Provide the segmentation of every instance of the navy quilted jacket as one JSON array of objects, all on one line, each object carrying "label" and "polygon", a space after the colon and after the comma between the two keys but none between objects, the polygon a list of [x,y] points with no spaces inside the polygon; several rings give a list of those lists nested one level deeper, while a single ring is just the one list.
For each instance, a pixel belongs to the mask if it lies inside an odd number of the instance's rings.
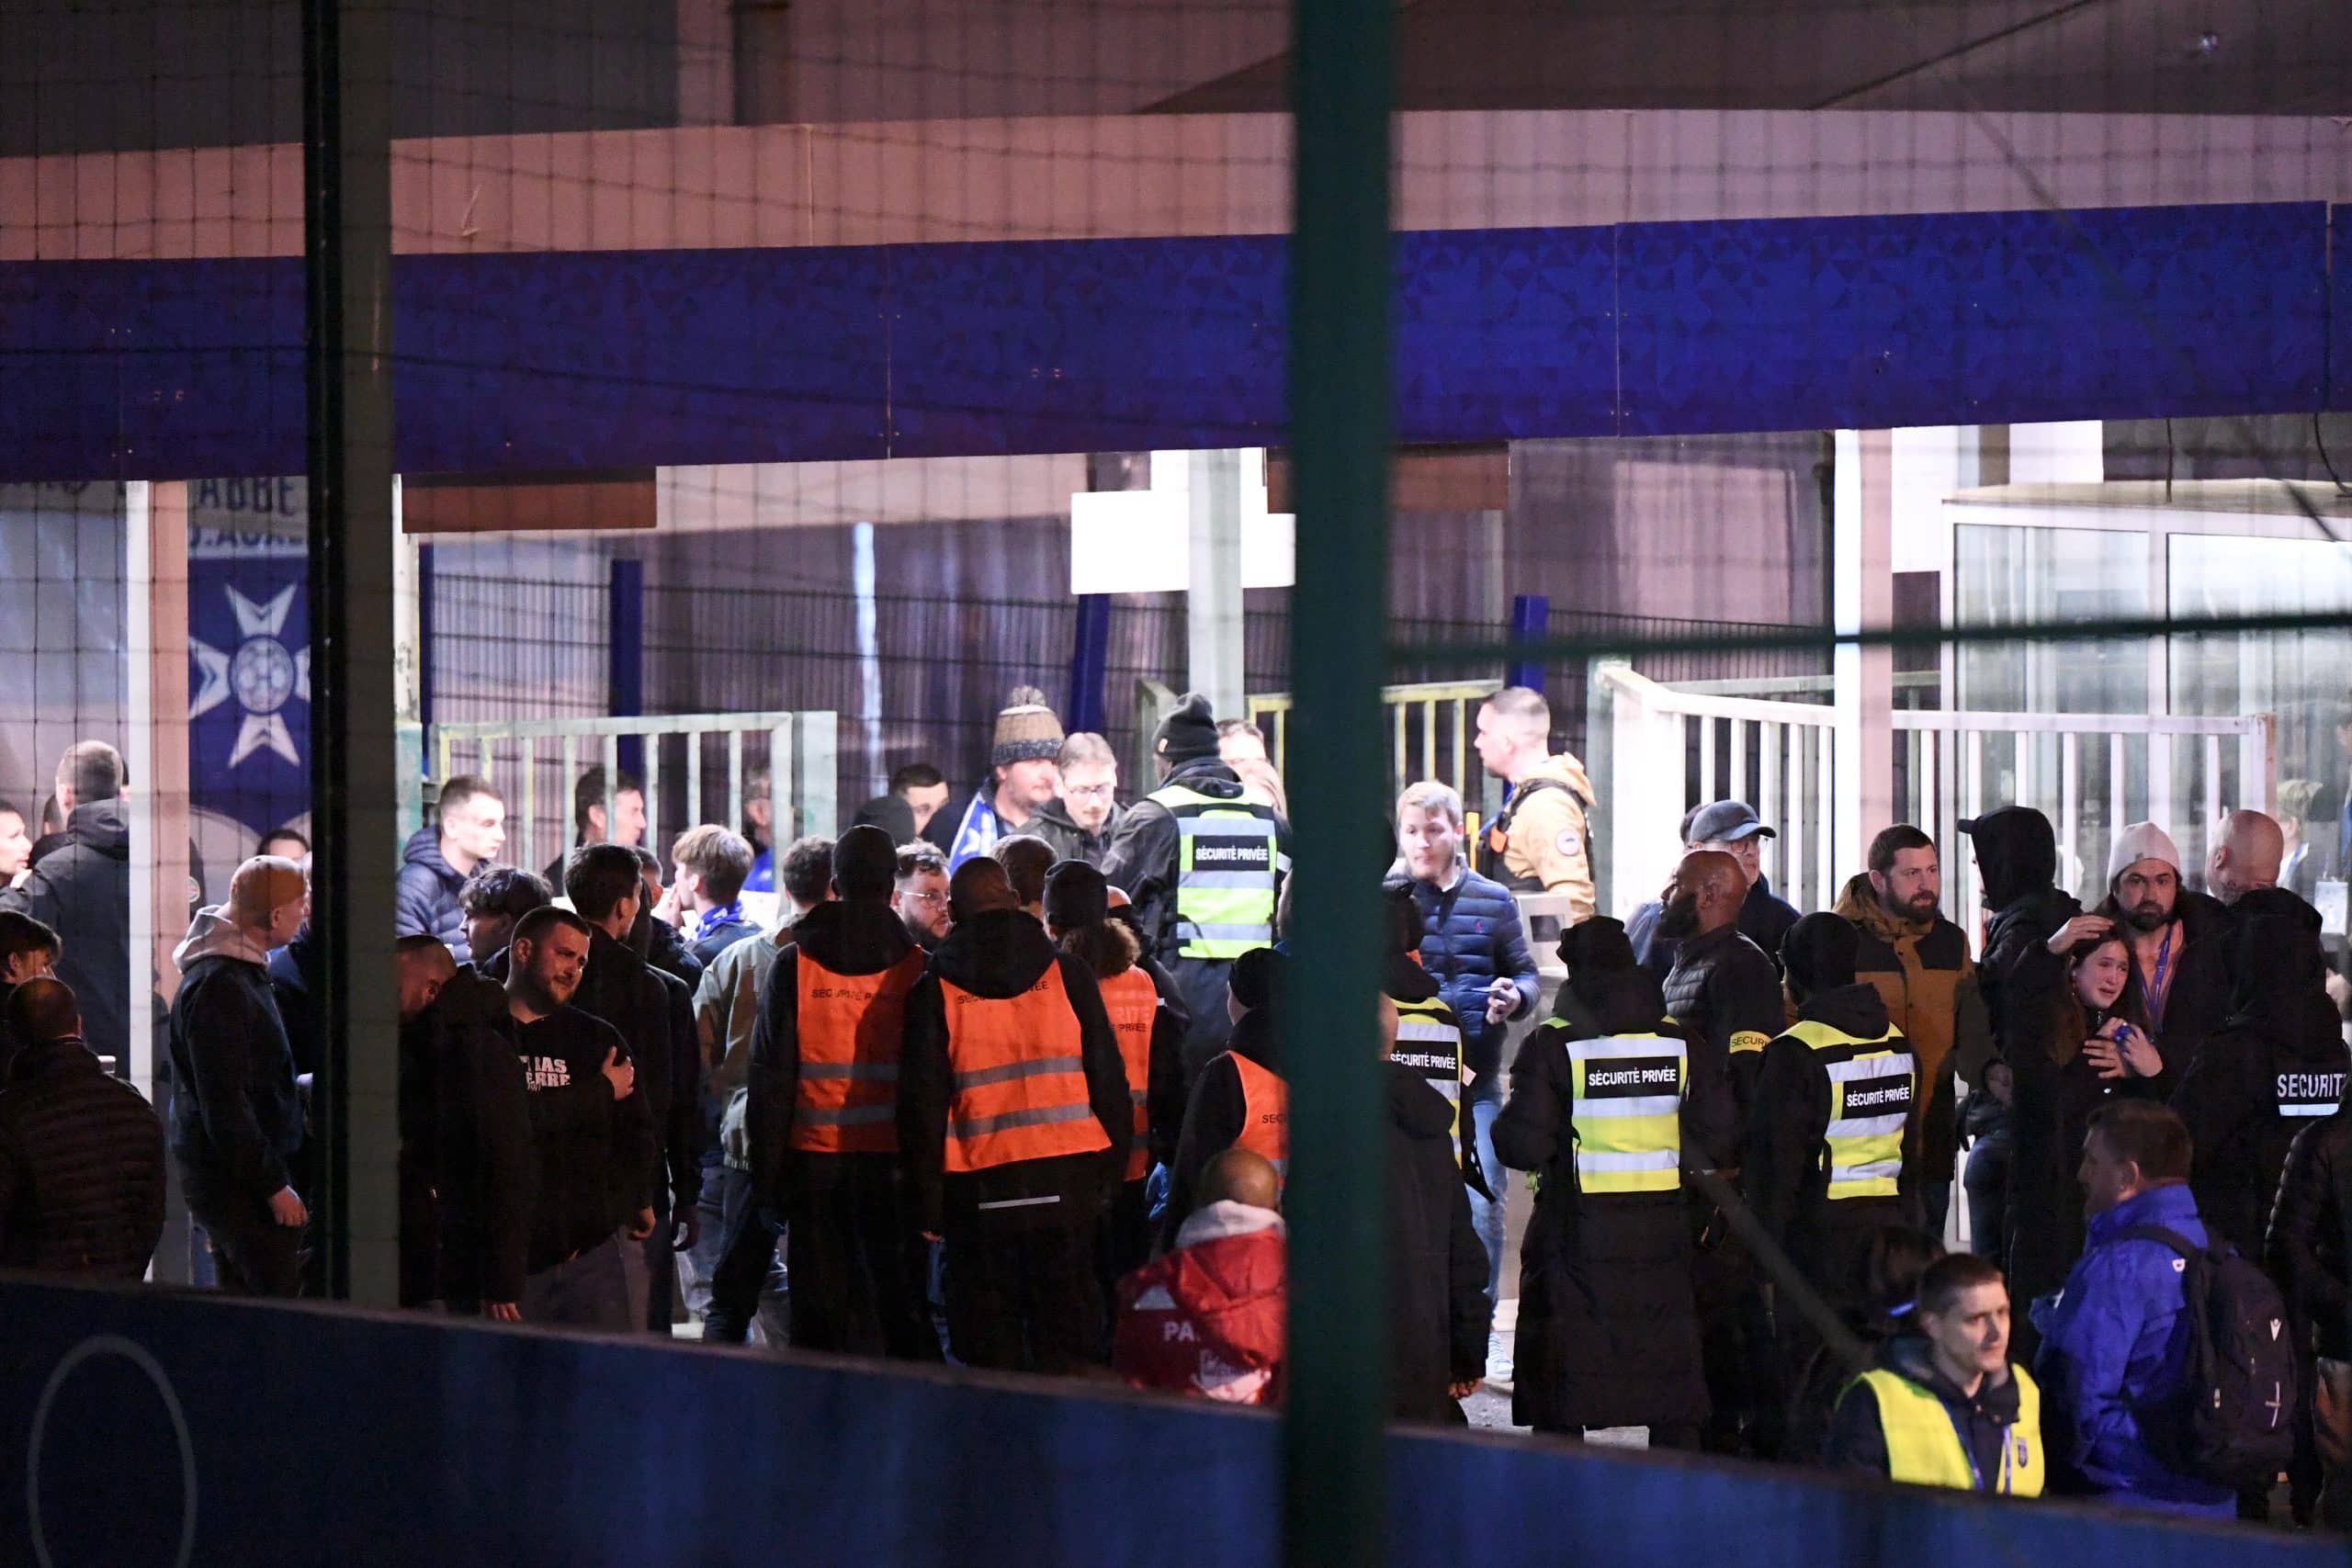
[{"label": "navy quilted jacket", "polygon": [[1510,977],[1521,994],[1510,1018],[1522,1017],[1536,1002],[1540,983],[1512,894],[1499,883],[1464,868],[1453,888],[1443,891],[1418,880],[1408,884],[1423,920],[1424,937],[1419,950],[1423,966],[1439,984],[1442,998],[1455,1011],[1465,1028],[1465,1050],[1472,1071],[1483,1075],[1497,1072],[1510,1020],[1486,1024],[1487,990],[1496,977]]}]

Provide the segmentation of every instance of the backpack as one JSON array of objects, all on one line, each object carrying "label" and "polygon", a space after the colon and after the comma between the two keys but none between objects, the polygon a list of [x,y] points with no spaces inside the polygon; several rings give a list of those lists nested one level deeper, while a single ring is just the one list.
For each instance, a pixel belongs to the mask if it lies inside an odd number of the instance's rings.
[{"label": "backpack", "polygon": [[2158,1242],[2184,1258],[2182,1283],[2191,1336],[2176,1432],[2165,1457],[2185,1472],[2216,1484],[2237,1489],[2269,1484],[2292,1458],[2298,1372],[2294,1336],[2281,1293],[2265,1273],[2226,1244],[2211,1250],[2199,1248],[2177,1233],[2162,1226],[2136,1226],[2122,1232],[2122,1237]]}]

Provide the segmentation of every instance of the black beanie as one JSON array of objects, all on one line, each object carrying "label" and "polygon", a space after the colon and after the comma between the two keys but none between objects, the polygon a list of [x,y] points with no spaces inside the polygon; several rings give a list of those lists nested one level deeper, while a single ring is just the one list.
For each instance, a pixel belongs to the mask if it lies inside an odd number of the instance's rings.
[{"label": "black beanie", "polygon": [[1607,970],[1631,970],[1638,965],[1623,924],[1613,918],[1595,916],[1565,929],[1558,941],[1556,953],[1572,976]]},{"label": "black beanie", "polygon": [[1108,885],[1098,869],[1081,861],[1065,860],[1052,866],[1045,882],[1044,910],[1046,922],[1058,931],[1102,924],[1109,919]]},{"label": "black beanie", "polygon": [[1804,916],[1790,928],[1782,941],[1781,958],[1790,987],[1805,998],[1856,983],[1860,933],[1854,924],[1838,914],[1820,912]]},{"label": "black beanie", "polygon": [[1198,693],[1188,693],[1162,723],[1156,735],[1154,753],[1174,766],[1194,760],[1218,755],[1219,748],[1216,726],[1209,698]]},{"label": "black beanie", "polygon": [[1282,955],[1272,948],[1256,948],[1244,953],[1232,963],[1228,977],[1228,986],[1232,995],[1247,1010],[1255,1011],[1272,1006],[1275,1000],[1283,962]]},{"label": "black beanie", "polygon": [[892,891],[896,872],[897,850],[889,833],[877,825],[861,824],[853,826],[837,840],[832,852],[831,875],[836,890],[843,899],[888,899]]}]

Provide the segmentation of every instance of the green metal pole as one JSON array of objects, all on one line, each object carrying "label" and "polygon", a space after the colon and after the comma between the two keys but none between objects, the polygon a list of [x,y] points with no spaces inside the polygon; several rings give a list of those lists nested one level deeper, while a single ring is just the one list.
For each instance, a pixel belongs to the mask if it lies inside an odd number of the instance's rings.
[{"label": "green metal pole", "polygon": [[1290,249],[1290,422],[1295,478],[1296,579],[1293,605],[1294,736],[1287,750],[1289,795],[1298,806],[1283,1071],[1290,1080],[1290,1323],[1283,1461],[1285,1562],[1295,1565],[1378,1564],[1386,1535],[1386,1091],[1375,1042],[1381,869],[1371,852],[1387,805],[1380,698],[1385,666],[1392,263],[1389,212],[1392,6],[1389,0],[1295,0],[1294,63],[1295,212]]},{"label": "green metal pole", "polygon": [[390,142],[391,11],[387,0],[304,0],[302,7],[304,130],[307,435],[313,931],[322,952],[318,1009],[326,1047],[318,1082],[326,1159],[322,1190],[302,1196],[322,1213],[329,1293],[364,1305],[397,1306],[397,999],[392,961],[398,779],[409,764],[397,747],[393,680],[393,570]]}]

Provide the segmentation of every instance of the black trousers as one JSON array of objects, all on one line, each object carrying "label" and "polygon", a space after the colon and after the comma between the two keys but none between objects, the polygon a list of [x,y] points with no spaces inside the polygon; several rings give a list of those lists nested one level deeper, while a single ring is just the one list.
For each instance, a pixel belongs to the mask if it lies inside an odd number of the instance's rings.
[{"label": "black trousers", "polygon": [[936,1362],[943,1358],[924,1292],[926,1246],[907,1222],[895,1156],[877,1154],[797,1156],[786,1201],[786,1250],[793,1300],[789,1342],[797,1348]]},{"label": "black trousers", "polygon": [[1101,1305],[1094,1255],[1099,1209],[1063,1198],[1053,1207],[1069,1212],[968,1210],[949,1213],[945,1236],[945,1304],[951,1347],[957,1360],[975,1367],[1058,1374],[1079,1371],[1095,1359],[1101,1336]]},{"label": "black trousers", "polygon": [[189,1212],[207,1237],[220,1288],[232,1293],[257,1297],[294,1298],[300,1293],[303,1264],[302,1230],[276,1224],[264,1204],[255,1214],[254,1206],[232,1199],[216,1203],[209,1197],[200,1202],[191,1196]]},{"label": "black trousers", "polygon": [[750,1172],[729,1168],[722,1179],[721,1233],[718,1262],[710,1282],[710,1300],[705,1319],[703,1337],[707,1341],[739,1344],[747,1342],[751,1323],[762,1311],[762,1295],[774,1269],[778,1237],[753,1197]]}]

